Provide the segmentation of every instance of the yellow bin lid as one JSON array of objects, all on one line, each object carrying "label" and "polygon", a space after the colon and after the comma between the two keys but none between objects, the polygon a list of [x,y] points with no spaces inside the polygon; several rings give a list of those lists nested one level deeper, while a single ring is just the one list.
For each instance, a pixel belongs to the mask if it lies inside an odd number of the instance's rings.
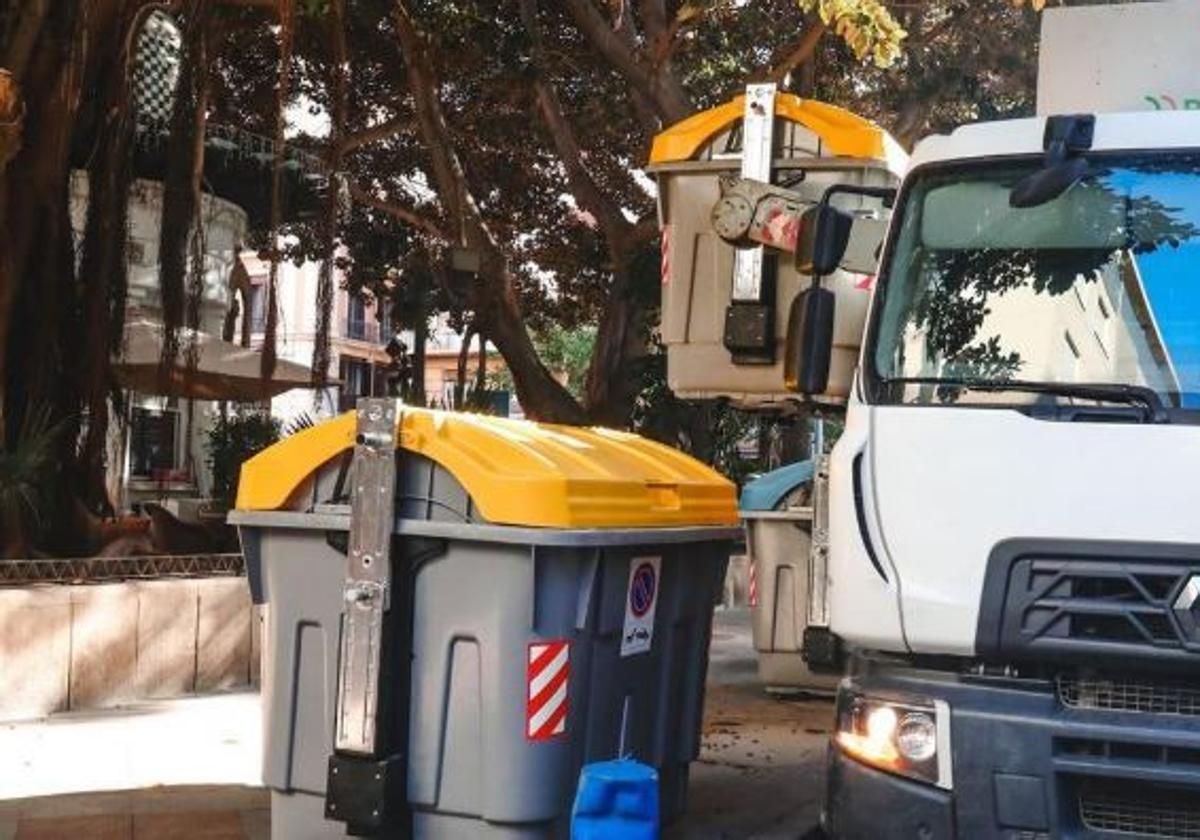
[{"label": "yellow bin lid", "polygon": [[[425,456],[449,471],[464,487],[483,516],[495,524],[565,528],[666,527],[738,524],[735,486],[713,469],[670,447],[627,433],[601,428],[580,428],[410,407],[401,411],[400,446]],[[353,412],[288,437],[247,461],[242,467],[237,500],[238,510],[279,510],[285,507],[310,474],[355,444],[356,418]]]},{"label": "yellow bin lid", "polygon": [[[832,104],[781,93],[775,97],[775,115],[806,127],[820,137],[834,155],[883,161],[891,168],[902,167],[907,160],[903,150],[887,132],[872,121]],[[743,117],[745,95],[738,95],[728,102],[694,115],[660,132],[653,140],[650,156],[650,165],[691,160],[712,138]]]}]

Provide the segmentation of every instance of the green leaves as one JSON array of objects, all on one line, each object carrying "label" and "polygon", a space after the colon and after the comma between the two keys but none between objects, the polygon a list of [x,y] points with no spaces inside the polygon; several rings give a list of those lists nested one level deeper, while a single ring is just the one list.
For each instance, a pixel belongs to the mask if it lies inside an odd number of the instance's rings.
[{"label": "green leaves", "polygon": [[798,0],[799,6],[808,13],[816,13],[822,21],[846,43],[860,61],[871,60],[879,68],[888,68],[900,57],[901,47],[907,33],[880,0]]},{"label": "green leaves", "polygon": [[241,464],[280,439],[280,421],[262,413],[252,412],[217,418],[214,426],[208,431],[206,445],[212,476],[212,495],[232,508],[236,496]]},{"label": "green leaves", "polygon": [[25,416],[14,447],[10,450],[0,452],[0,522],[16,527],[20,525],[30,525],[36,530],[42,527],[50,500],[47,492],[58,466],[58,443],[67,426],[64,420],[54,421],[54,414],[48,406],[30,409]]}]

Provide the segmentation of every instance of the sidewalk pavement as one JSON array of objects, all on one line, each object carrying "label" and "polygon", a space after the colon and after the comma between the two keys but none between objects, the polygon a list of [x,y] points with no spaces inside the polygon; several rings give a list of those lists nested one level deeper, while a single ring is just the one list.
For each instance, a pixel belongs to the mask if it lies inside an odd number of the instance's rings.
[{"label": "sidewalk pavement", "polygon": [[[258,696],[252,692],[140,704],[99,713],[69,713],[27,723],[0,724],[0,840],[269,840],[269,797],[259,785],[261,722]],[[665,833],[666,840],[721,840],[731,838],[794,840],[816,825],[823,782],[823,763],[832,710],[828,699],[774,700],[757,683],[747,610],[718,610],[714,628],[701,757],[691,768],[688,815]]]},{"label": "sidewalk pavement", "polygon": [[0,840],[270,840],[269,796],[265,789],[231,785],[208,786],[154,787],[141,790],[57,795],[0,802]]},{"label": "sidewalk pavement", "polygon": [[269,836],[269,799],[260,785],[261,755],[261,713],[258,693],[245,692],[138,704],[99,712],[73,712],[27,722],[0,724],[0,840],[56,840],[68,838],[194,840],[266,840]]}]

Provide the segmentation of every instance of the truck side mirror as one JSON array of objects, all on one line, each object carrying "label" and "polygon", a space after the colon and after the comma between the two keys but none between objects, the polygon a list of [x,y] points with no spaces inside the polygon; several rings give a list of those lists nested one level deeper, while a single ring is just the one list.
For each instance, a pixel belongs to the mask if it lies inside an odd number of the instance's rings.
[{"label": "truck side mirror", "polygon": [[786,386],[791,391],[807,395],[824,393],[827,389],[832,355],[835,306],[835,293],[815,285],[795,296],[790,309],[786,341],[784,378]]},{"label": "truck side mirror", "polygon": [[801,272],[817,276],[828,275],[838,268],[846,252],[854,222],[854,216],[823,202],[805,212],[801,228],[801,238],[797,251],[797,267]]}]

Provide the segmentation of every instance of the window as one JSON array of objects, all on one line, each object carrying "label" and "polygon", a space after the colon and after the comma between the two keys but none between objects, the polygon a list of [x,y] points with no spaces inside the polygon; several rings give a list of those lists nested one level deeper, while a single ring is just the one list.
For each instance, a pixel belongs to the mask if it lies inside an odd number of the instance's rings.
[{"label": "window", "polygon": [[339,377],[342,382],[340,396],[341,410],[345,411],[353,408],[359,397],[372,396],[372,365],[365,360],[348,357],[341,357],[339,364]]},{"label": "window", "polygon": [[[1042,166],[1042,158],[936,167],[912,178],[892,226],[895,233],[873,308],[875,320],[866,374],[874,395],[885,402],[1024,403],[1047,399],[1048,389],[1000,388],[1005,383],[1129,385],[1151,388],[1174,406],[1200,407],[1200,286],[1190,281],[1200,257],[1200,154],[1174,153],[1092,155],[1088,175],[1058,197],[1033,207],[1012,207],[1009,199],[1014,186]],[[1094,329],[1100,348],[1085,339]]]},{"label": "window", "polygon": [[368,328],[365,310],[365,303],[362,297],[358,295],[350,295],[348,301],[346,334],[349,339],[368,340]]},{"label": "window", "polygon": [[394,329],[392,321],[392,302],[388,299],[377,299],[377,313],[379,328],[379,342],[385,345],[394,333]]},{"label": "window", "polygon": [[157,480],[165,480],[177,467],[177,444],[179,425],[179,415],[177,410],[169,408],[163,410],[135,407],[132,413],[130,432],[130,473],[132,477]]},{"label": "window", "polygon": [[251,328],[252,332],[265,332],[266,326],[266,300],[267,290],[265,285],[258,284],[250,287],[250,308]]}]

